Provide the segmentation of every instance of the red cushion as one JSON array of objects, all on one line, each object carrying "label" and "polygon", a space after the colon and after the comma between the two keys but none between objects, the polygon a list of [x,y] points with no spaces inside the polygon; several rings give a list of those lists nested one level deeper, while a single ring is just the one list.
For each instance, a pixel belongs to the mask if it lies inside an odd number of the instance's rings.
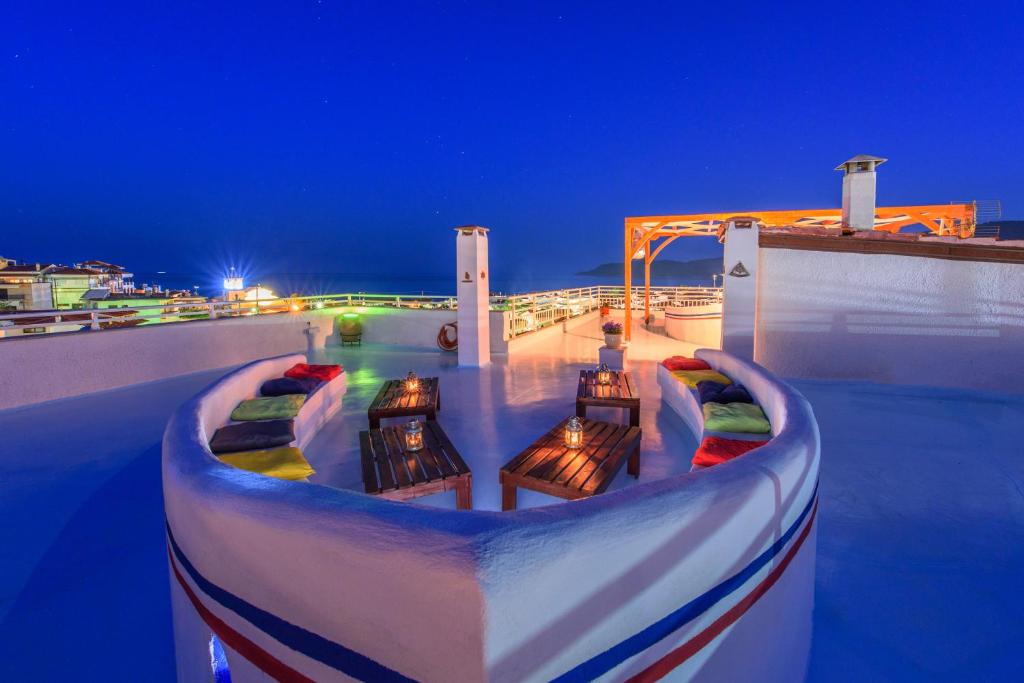
[{"label": "red cushion", "polygon": [[693,358],[689,358],[682,356],[673,356],[662,361],[662,365],[671,371],[707,370],[712,368],[703,360]]},{"label": "red cushion", "polygon": [[713,436],[706,436],[693,456],[692,465],[708,467],[722,463],[768,443],[768,441],[751,441],[731,439]]},{"label": "red cushion", "polygon": [[322,365],[299,363],[294,366],[284,373],[285,377],[300,379],[310,378],[322,381],[330,381],[342,373],[343,369],[341,365]]}]

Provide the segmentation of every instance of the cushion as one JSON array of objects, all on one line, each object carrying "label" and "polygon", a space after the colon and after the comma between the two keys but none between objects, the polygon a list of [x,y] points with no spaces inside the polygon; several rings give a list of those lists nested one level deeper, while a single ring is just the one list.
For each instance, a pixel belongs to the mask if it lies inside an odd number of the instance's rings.
[{"label": "cushion", "polygon": [[301,450],[295,447],[282,447],[266,450],[257,450],[233,453],[220,456],[221,461],[241,469],[272,477],[289,480],[300,480],[305,479],[316,472],[305,458]]},{"label": "cushion", "polygon": [[725,385],[718,382],[710,381],[703,381],[698,383],[697,387],[700,397],[701,403],[705,403],[712,402],[724,404],[733,403],[752,403],[754,402],[748,391],[742,385],[736,384]]},{"label": "cushion", "polygon": [[693,466],[708,467],[722,463],[768,443],[768,441],[748,441],[712,436],[705,436],[694,455],[692,461]]},{"label": "cushion", "polygon": [[717,432],[754,433],[770,433],[771,427],[760,406],[755,404],[739,403],[722,404],[713,402],[703,404],[704,424],[705,430]]},{"label": "cushion", "polygon": [[671,371],[698,370],[706,370],[711,369],[710,365],[704,361],[699,359],[683,357],[684,356],[673,356],[662,361],[662,365]]},{"label": "cushion", "polygon": [[272,448],[289,444],[295,440],[293,420],[269,420],[256,422],[246,422],[239,424],[228,425],[217,430],[210,442],[210,447],[213,453],[228,453],[249,450]]},{"label": "cushion", "polygon": [[692,389],[696,389],[699,382],[712,381],[726,385],[732,383],[729,378],[714,370],[688,370],[686,371],[676,371],[672,372],[673,377],[687,386]]},{"label": "cushion", "polygon": [[310,394],[320,386],[321,381],[314,378],[302,378],[283,377],[269,380],[268,380],[261,385],[260,391],[261,395],[270,397],[293,394],[301,394],[306,395]]},{"label": "cushion", "polygon": [[323,381],[329,381],[340,375],[343,370],[342,365],[320,365],[299,363],[294,366],[284,373],[285,377],[302,379],[305,378],[311,378]]},{"label": "cushion", "polygon": [[281,396],[250,399],[240,402],[232,412],[230,418],[235,421],[246,421],[284,419],[295,418],[305,401],[306,396],[293,394]]}]

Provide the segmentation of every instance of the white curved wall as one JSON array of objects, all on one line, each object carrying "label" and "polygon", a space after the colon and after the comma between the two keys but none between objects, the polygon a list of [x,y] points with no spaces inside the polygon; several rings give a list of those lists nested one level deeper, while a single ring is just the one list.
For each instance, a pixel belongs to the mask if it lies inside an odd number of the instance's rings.
[{"label": "white curved wall", "polygon": [[350,491],[269,479],[223,465],[206,448],[207,433],[236,395],[291,359],[273,359],[240,368],[183,406],[169,422],[164,441],[164,490],[170,542],[178,676],[181,681],[210,680],[209,637],[216,630],[226,648],[235,681],[263,680],[264,674],[312,680],[542,681],[638,678],[645,681],[659,671],[681,679],[794,681],[804,677],[810,638],[815,542],[813,526],[819,452],[818,432],[809,406],[800,395],[762,370],[716,351],[702,350],[699,355],[747,386],[765,410],[778,432],[770,444],[724,465],[571,503],[509,513],[451,511],[383,500]]},{"label": "white curved wall", "polygon": [[722,305],[718,303],[695,306],[670,306],[665,308],[664,315],[665,333],[670,337],[706,347],[717,348],[721,346],[722,322]]}]

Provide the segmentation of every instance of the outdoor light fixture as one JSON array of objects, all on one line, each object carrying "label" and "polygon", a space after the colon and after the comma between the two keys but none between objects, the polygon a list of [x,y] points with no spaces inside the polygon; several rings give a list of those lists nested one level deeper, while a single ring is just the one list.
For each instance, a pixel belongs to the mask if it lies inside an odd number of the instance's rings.
[{"label": "outdoor light fixture", "polygon": [[414,371],[410,371],[403,382],[403,386],[406,393],[415,393],[419,391],[420,387],[420,380]]},{"label": "outdoor light fixture", "polygon": [[424,445],[422,424],[416,420],[410,420],[405,427],[405,451],[418,451],[423,449]]},{"label": "outdoor light fixture", "polygon": [[314,307],[317,309],[323,309],[324,307],[324,302],[321,300],[319,300],[315,302]]},{"label": "outdoor light fixture", "polygon": [[301,309],[298,303],[292,303],[290,306],[290,310],[293,312],[297,312]]},{"label": "outdoor light fixture", "polygon": [[603,385],[607,385],[611,383],[611,376],[612,372],[607,364],[608,363],[601,363],[597,371],[596,376],[597,382]]},{"label": "outdoor light fixture", "polygon": [[568,421],[565,428],[564,439],[566,447],[573,449],[581,448],[583,444],[583,425],[578,417],[573,416]]}]

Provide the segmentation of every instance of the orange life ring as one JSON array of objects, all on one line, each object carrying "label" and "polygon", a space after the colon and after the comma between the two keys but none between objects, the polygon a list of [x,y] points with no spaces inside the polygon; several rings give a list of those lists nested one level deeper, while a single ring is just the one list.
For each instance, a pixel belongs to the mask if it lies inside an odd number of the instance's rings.
[{"label": "orange life ring", "polygon": [[[440,349],[447,351],[453,351],[457,350],[458,344],[457,322],[453,322],[442,325],[437,336],[437,343]],[[455,333],[453,338],[449,338],[448,333],[448,328],[451,328]]]}]

